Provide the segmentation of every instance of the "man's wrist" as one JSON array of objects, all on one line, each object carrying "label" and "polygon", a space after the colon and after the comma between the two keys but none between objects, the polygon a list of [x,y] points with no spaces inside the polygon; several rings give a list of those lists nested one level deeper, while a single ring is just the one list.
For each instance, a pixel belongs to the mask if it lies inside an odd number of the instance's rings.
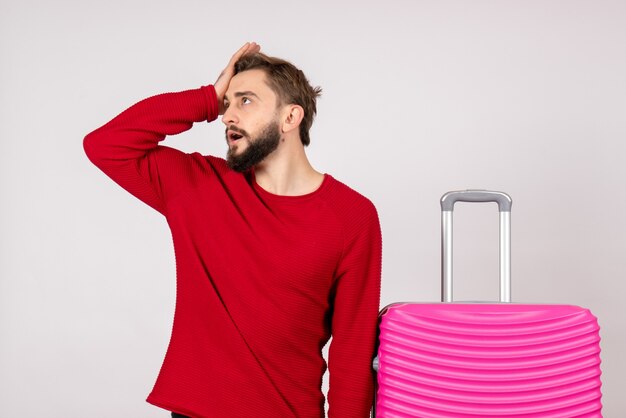
[{"label": "man's wrist", "polygon": [[218,118],[219,112],[219,104],[218,99],[214,85],[208,84],[210,85],[204,86],[201,88],[205,95],[207,106],[207,122],[210,122]]}]

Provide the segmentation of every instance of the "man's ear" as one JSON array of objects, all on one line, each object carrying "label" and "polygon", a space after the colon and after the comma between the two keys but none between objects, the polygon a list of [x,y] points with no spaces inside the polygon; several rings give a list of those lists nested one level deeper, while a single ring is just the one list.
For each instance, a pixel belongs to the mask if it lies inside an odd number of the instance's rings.
[{"label": "man's ear", "polygon": [[292,104],[286,107],[285,115],[282,126],[282,131],[285,133],[298,129],[301,122],[304,116],[304,111],[302,107],[298,105]]}]

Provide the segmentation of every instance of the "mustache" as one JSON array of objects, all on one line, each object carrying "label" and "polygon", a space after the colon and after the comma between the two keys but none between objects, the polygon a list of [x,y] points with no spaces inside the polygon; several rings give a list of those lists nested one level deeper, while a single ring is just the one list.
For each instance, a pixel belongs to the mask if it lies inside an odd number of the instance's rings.
[{"label": "mustache", "polygon": [[249,134],[243,129],[241,129],[233,125],[231,125],[225,129],[225,135],[228,136],[228,132],[229,130],[237,133],[243,136],[249,137]]}]

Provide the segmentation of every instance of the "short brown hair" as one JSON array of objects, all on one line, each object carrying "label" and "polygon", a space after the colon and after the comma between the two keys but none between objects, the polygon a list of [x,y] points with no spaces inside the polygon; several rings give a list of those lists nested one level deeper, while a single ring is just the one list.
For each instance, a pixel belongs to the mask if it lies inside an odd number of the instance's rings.
[{"label": "short brown hair", "polygon": [[249,70],[255,69],[259,69],[265,72],[267,78],[267,82],[270,87],[277,95],[279,99],[279,104],[296,104],[302,107],[304,111],[304,115],[299,130],[301,142],[306,146],[310,143],[309,129],[312,125],[314,117],[316,113],[316,98],[321,95],[322,88],[318,87],[312,87],[303,72],[289,62],[278,58],[268,56],[261,53],[257,53],[244,56],[237,61],[235,65],[235,74]]}]

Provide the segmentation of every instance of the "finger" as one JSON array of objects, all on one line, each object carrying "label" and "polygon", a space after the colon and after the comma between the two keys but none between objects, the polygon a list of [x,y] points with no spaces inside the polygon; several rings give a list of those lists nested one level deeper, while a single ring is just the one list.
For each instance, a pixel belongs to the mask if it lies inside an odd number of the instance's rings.
[{"label": "finger", "polygon": [[251,45],[251,43],[250,42],[246,42],[243,46],[238,49],[233,56],[239,56],[243,54]]},{"label": "finger", "polygon": [[250,46],[250,42],[247,42],[234,53],[228,63],[227,68],[233,66],[236,61],[247,51]]},{"label": "finger", "polygon": [[234,67],[237,61],[243,56],[248,54],[252,54],[256,53],[260,51],[260,46],[254,42],[246,42],[243,46],[239,48],[231,58],[228,63],[226,67],[222,72],[218,78],[218,80],[223,76],[227,76],[231,77],[234,71]]},{"label": "finger", "polygon": [[260,52],[261,46],[253,42],[248,49],[249,50],[245,53],[248,54],[252,54]]},{"label": "finger", "polygon": [[237,59],[238,59],[245,55],[253,54],[259,52],[261,48],[260,45],[254,42],[249,42],[241,48],[240,49],[235,55]]},{"label": "finger", "polygon": [[259,46],[254,42],[246,42],[233,56],[231,59],[231,63],[235,63],[238,59],[247,54],[252,53],[254,52],[252,51],[258,50]]}]

